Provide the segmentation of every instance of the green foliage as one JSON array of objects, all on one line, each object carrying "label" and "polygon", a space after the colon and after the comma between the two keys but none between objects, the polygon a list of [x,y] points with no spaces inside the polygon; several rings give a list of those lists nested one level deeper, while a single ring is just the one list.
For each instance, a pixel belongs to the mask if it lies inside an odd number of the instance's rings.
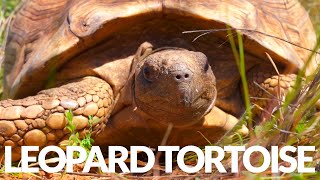
[{"label": "green foliage", "polygon": [[252,115],[250,99],[249,93],[248,84],[246,76],[245,60],[244,55],[244,50],[242,36],[241,34],[237,32],[238,46],[238,50],[235,41],[233,37],[233,33],[231,31],[229,26],[228,28],[228,34],[229,40],[235,59],[240,75],[242,84],[243,94],[245,105],[246,110],[245,113],[244,117],[248,124],[249,131],[252,137],[254,135],[252,130],[253,126],[252,119]]},{"label": "green foliage", "polygon": [[[92,128],[93,124],[92,122],[94,121],[92,116],[89,116],[89,121],[88,119],[89,127],[88,132],[86,132],[85,136],[82,138],[81,139],[78,131],[77,133],[76,124],[73,123],[73,114],[71,110],[69,110],[65,112],[65,116],[67,120],[67,123],[66,128],[70,131],[70,135],[67,143],[65,144],[60,144],[63,146],[80,146],[85,149],[87,157],[88,157],[89,154],[92,147],[92,145],[94,141],[91,137],[92,133]],[[75,157],[79,157],[79,152],[74,152],[73,156]],[[65,172],[61,174],[61,179],[63,179],[66,172]]]},{"label": "green foliage", "polygon": [[[76,127],[72,120],[73,118],[73,114],[71,110],[69,110],[65,112],[65,116],[67,120],[68,124],[67,122],[66,128],[70,131],[70,135],[68,140],[68,144],[63,144],[66,146],[80,146],[86,150],[87,154],[88,155],[91,149],[92,145],[94,141],[91,137],[93,129],[92,128],[93,122],[96,120],[93,120],[92,116],[89,116],[89,120],[88,122],[90,127],[89,127],[88,131],[83,138],[80,138],[79,132],[77,132]],[[78,154],[77,155],[78,157]]]},{"label": "green foliage", "polygon": [[[319,137],[320,133],[319,114],[317,116],[316,113],[315,105],[320,98],[320,67],[312,74],[306,77],[306,68],[310,62],[315,53],[312,53],[305,66],[299,71],[292,91],[289,92],[285,98],[280,104],[280,108],[274,113],[272,118],[259,126],[254,127],[254,131],[257,137],[246,142],[248,146],[253,143],[268,146],[271,144],[291,145],[296,146],[315,146],[318,152],[320,148],[320,144],[316,137]],[[298,174],[292,173],[282,177],[297,179],[304,179],[307,177],[319,177],[319,173],[309,174]],[[269,179],[264,175],[259,175],[256,179]],[[306,164],[306,166],[316,166],[317,160],[312,163]],[[320,45],[319,37],[318,43],[314,50],[319,49]],[[315,156],[312,158],[316,159],[316,153],[310,153],[309,156]]]},{"label": "green foliage", "polygon": [[8,0],[10,1],[4,0],[0,0],[0,98],[1,98],[3,90],[2,79],[3,81],[3,70],[1,66],[1,62],[3,61],[4,57],[4,43],[7,27],[8,21],[9,23],[9,18],[8,18],[15,8],[20,1],[21,0]]},{"label": "green foliage", "polygon": [[4,37],[5,28],[8,21],[8,18],[14,10],[17,5],[20,1],[21,0],[8,0],[10,1],[5,0],[1,0],[0,3],[1,10],[0,11],[0,46],[3,43]]},{"label": "green foliage", "polygon": [[15,8],[17,5],[21,0],[1,0],[0,3],[1,11],[1,15],[6,18],[7,17],[8,17]]},{"label": "green foliage", "polygon": [[[320,136],[320,119],[319,114],[315,114],[316,112],[315,104],[320,100],[320,67],[312,74],[308,76],[305,75],[307,65],[311,62],[311,57],[315,54],[312,53],[305,66],[299,71],[292,92],[291,90],[283,100],[279,100],[280,104],[279,108],[269,120],[261,124],[249,127],[251,135],[250,137],[244,137],[235,131],[243,124],[243,120],[247,121],[249,125],[252,121],[252,114],[250,104],[250,100],[248,104],[249,92],[245,90],[248,86],[245,75],[245,65],[242,38],[237,31],[237,44],[233,37],[233,32],[229,31],[228,33],[230,45],[232,49],[241,77],[243,89],[243,95],[245,103],[246,111],[238,126],[224,136],[222,140],[215,144],[219,146],[230,145],[243,145],[247,146],[258,145],[268,147],[272,144],[280,145],[303,146],[315,146],[318,152],[320,148],[320,142],[318,139]],[[280,178],[289,179],[303,179],[320,177],[318,173],[312,173],[302,174],[292,173],[290,174],[284,174],[278,177]],[[248,172],[242,173],[247,179],[271,179],[276,177],[269,174],[253,174]],[[193,153],[184,159],[187,161],[195,161],[197,157]],[[315,167],[320,160],[315,160],[314,162],[306,164],[307,167]],[[317,153],[311,153],[306,156],[313,156],[313,160],[317,158]],[[228,168],[229,157],[225,157],[224,163]],[[317,46],[313,49],[319,49],[320,45],[320,39],[319,37]]]},{"label": "green foliage", "polygon": [[90,126],[89,131],[81,141],[80,146],[85,148],[87,151],[87,153],[91,150],[92,146],[92,145],[94,142],[95,141],[91,138],[92,132],[92,125],[95,120],[94,121],[92,116],[89,116],[89,121],[88,121]]}]

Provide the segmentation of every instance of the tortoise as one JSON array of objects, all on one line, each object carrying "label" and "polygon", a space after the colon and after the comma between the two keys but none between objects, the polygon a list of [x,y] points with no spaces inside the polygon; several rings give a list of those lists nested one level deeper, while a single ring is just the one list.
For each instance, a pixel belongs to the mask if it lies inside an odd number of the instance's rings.
[{"label": "tortoise", "polygon": [[[115,145],[144,145],[148,146],[169,145],[207,145],[207,141],[216,142],[236,125],[245,108],[242,96],[241,80],[231,47],[226,43],[227,37],[225,31],[208,34],[194,41],[198,34],[184,34],[183,31],[203,29],[223,29],[227,26],[236,29],[244,29],[256,31],[239,31],[244,37],[245,58],[250,96],[263,97],[265,93],[255,83],[260,84],[274,95],[279,86],[285,93],[289,90],[296,76],[296,72],[304,66],[310,52],[299,47],[311,49],[315,46],[315,34],[307,13],[297,0],[281,1],[243,0],[220,1],[216,0],[198,1],[187,0],[183,1],[172,0],[162,1],[127,1],[59,0],[51,1],[33,0],[25,3],[17,13],[11,25],[5,50],[3,99],[0,103],[0,142],[2,155],[5,146],[13,146],[13,160],[19,160],[22,145],[40,146],[57,145],[68,137],[67,121],[64,114],[68,110],[72,110],[74,115],[72,122],[81,136],[87,133],[92,125],[95,144],[100,146]],[[307,73],[312,73],[317,66],[314,58],[307,67]],[[277,74],[266,54],[272,58],[280,74]],[[249,131],[243,126],[239,131],[245,134]],[[265,108],[269,104],[261,103]],[[88,120],[89,115],[94,119]]]}]

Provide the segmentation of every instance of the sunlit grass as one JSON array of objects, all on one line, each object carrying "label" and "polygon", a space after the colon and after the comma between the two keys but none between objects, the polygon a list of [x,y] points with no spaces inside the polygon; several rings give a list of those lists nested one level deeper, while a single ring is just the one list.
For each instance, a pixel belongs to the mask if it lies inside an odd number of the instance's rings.
[{"label": "sunlit grass", "polygon": [[[315,114],[317,111],[315,105],[320,97],[320,67],[314,73],[307,77],[303,78],[305,73],[305,67],[298,73],[298,77],[295,83],[293,90],[289,92],[284,101],[271,119],[260,125],[254,126],[255,137],[244,140],[246,146],[259,145],[269,148],[272,144],[280,147],[288,145],[295,146],[316,146],[316,152],[308,153],[307,156],[313,156],[314,162],[306,164],[307,167],[316,167],[320,164],[319,157],[320,141],[318,140],[320,137],[320,119],[319,114]],[[267,171],[258,175],[247,172],[243,174],[248,178],[257,179],[266,179],[277,178],[281,179],[288,178],[300,179],[320,177],[318,172],[314,173],[298,174],[299,173],[281,174],[271,174]],[[317,47],[314,48],[319,50],[320,41],[318,39]],[[256,165],[257,167],[262,159],[260,158]],[[232,144],[239,144],[239,139]],[[227,136],[224,138],[230,141],[230,137]],[[228,158],[224,161],[228,163]]]},{"label": "sunlit grass", "polygon": [[251,107],[249,92],[247,79],[246,76],[245,59],[244,54],[244,50],[242,36],[240,33],[235,33],[237,34],[238,44],[238,50],[233,36],[233,34],[230,29],[230,27],[226,27],[228,28],[228,36],[232,51],[233,52],[236,63],[237,64],[241,79],[243,92],[243,97],[245,104],[245,110],[246,108],[245,115],[243,116],[246,120],[248,125],[249,132],[251,137],[254,137],[253,128],[252,114]]},{"label": "sunlit grass", "polygon": [[[243,96],[245,99],[246,112],[240,120],[240,124],[243,124],[243,121],[251,125],[250,129],[251,135],[250,137],[244,137],[235,130],[226,134],[222,140],[212,145],[223,146],[228,145],[237,146],[244,145],[247,147],[255,145],[265,146],[267,148],[272,145],[283,146],[289,145],[294,146],[315,146],[317,152],[307,154],[307,156],[313,156],[314,162],[306,164],[306,167],[315,167],[319,166],[320,160],[316,158],[320,158],[320,141],[318,140],[320,137],[320,114],[315,114],[317,110],[315,105],[320,97],[320,67],[318,67],[314,73],[306,77],[306,68],[315,54],[315,51],[314,51],[306,62],[306,66],[301,69],[297,74],[297,78],[292,89],[281,102],[280,106],[270,119],[265,122],[265,123],[253,125],[251,105],[249,100],[250,96],[248,91],[243,90]],[[242,37],[240,33],[228,31],[228,34],[230,45],[234,54],[235,61],[238,67],[242,82],[243,89],[246,89],[248,85],[245,75],[245,63]],[[284,174],[271,174],[269,170],[259,174],[253,174],[249,172],[243,172],[240,176],[253,179],[269,179],[276,178],[280,179],[289,178],[300,179],[316,177],[320,177],[318,173],[314,173],[300,174],[296,173]],[[191,153],[184,160],[191,164],[196,164],[197,155]],[[225,167],[229,167],[230,157],[226,156],[223,162]],[[260,157],[254,166],[259,166],[263,160],[263,157]],[[314,50],[318,50],[320,46],[320,39],[318,39],[317,44]],[[213,168],[213,175],[218,172]],[[237,33],[236,40],[234,36],[232,36]]]}]

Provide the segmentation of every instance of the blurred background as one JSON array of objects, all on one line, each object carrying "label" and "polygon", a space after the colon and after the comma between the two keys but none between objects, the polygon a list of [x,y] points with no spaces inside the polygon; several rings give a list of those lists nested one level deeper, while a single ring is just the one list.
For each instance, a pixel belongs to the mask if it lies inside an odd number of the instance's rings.
[{"label": "blurred background", "polygon": [[319,38],[320,32],[320,0],[300,0],[301,4],[306,8],[312,21],[314,25],[314,27]]}]

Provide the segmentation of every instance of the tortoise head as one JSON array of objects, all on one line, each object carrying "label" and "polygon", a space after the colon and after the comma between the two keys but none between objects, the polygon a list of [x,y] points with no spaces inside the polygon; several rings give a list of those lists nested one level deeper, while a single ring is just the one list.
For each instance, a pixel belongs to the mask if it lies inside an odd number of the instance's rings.
[{"label": "tortoise head", "polygon": [[162,123],[172,123],[176,126],[182,126],[194,124],[200,120],[206,113],[210,111],[214,104],[217,95],[216,88],[216,82],[215,77],[208,62],[207,58],[203,53],[191,51],[180,48],[162,48],[151,52],[138,63],[135,70],[134,93],[134,100],[137,107],[154,119],[158,120]]}]

